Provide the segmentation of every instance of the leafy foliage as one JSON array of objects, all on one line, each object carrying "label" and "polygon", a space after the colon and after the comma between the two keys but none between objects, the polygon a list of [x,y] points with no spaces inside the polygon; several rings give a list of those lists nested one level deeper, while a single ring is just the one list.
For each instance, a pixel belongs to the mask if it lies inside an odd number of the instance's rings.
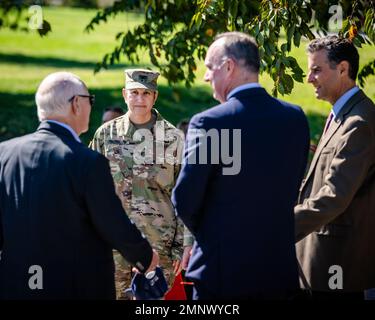
[{"label": "leafy foliage", "polygon": [[[359,48],[365,43],[374,45],[375,39],[375,9],[373,0],[322,0],[189,0],[117,0],[112,7],[99,10],[85,29],[88,33],[94,31],[96,26],[121,12],[132,10],[142,11],[145,21],[133,30],[118,33],[115,40],[117,45],[103,57],[102,61],[96,65],[95,72],[119,62],[123,55],[131,62],[136,63],[140,61],[139,54],[146,49],[153,65],[172,83],[183,81],[189,87],[195,80],[196,59],[204,59],[207,48],[218,33],[237,30],[245,32],[253,36],[259,45],[261,60],[261,71],[269,74],[274,82],[273,95],[291,93],[295,81],[302,82],[305,75],[295,59],[290,53],[293,46],[300,47],[302,37],[312,40],[318,35],[324,35],[331,31],[338,31],[341,35],[350,39]],[[22,11],[28,0],[2,0],[1,6],[3,14],[0,21],[0,26],[17,26],[17,22],[11,23],[3,19],[11,9]],[[360,70],[359,81],[362,86],[365,78],[375,73],[375,59]],[[330,30],[330,22],[336,18],[339,22],[341,12],[343,20],[340,30]],[[49,24],[44,24],[44,35],[50,28]]]},{"label": "leafy foliage", "polygon": [[[261,71],[269,74],[274,82],[273,94],[289,94],[294,86],[294,81],[302,82],[305,75],[295,59],[289,54],[293,46],[299,47],[303,36],[311,40],[318,34],[327,34],[329,30],[329,22],[334,12],[330,11],[331,6],[339,4],[342,9],[343,22],[340,34],[351,39],[356,46],[360,47],[364,43],[374,43],[374,5],[372,1],[338,1],[274,0],[247,1],[243,0],[194,0],[190,1],[172,0],[153,0],[137,1],[121,0],[112,7],[99,12],[86,28],[92,31],[95,26],[118,12],[136,8],[144,10],[144,23],[134,30],[118,34],[116,38],[119,44],[112,52],[105,55],[102,62],[97,65],[96,71],[118,62],[123,53],[131,62],[139,62],[138,53],[140,49],[147,49],[152,63],[161,70],[162,74],[171,82],[184,81],[188,87],[194,80],[195,58],[203,59],[208,45],[212,42],[215,35],[221,32],[238,30],[252,35],[259,45],[261,60]],[[374,64],[369,64],[365,70],[361,72],[362,79],[373,73]]]},{"label": "leafy foliage", "polygon": [[[26,32],[30,31],[28,27],[26,27],[29,17],[25,17],[23,13],[29,8],[37,3],[42,5],[42,1],[28,0],[0,0],[0,28],[8,28],[12,30],[16,30]],[[52,31],[50,23],[45,20],[41,20],[41,28],[37,29],[40,36],[44,36]]]}]

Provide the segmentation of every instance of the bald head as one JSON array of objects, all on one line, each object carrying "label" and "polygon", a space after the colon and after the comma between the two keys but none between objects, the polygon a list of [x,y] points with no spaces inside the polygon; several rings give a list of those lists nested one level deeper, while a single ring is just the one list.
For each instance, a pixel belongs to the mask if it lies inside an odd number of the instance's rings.
[{"label": "bald head", "polygon": [[215,39],[215,41],[212,45],[220,48],[220,53],[223,57],[232,59],[237,62],[240,66],[250,72],[255,73],[259,73],[260,63],[260,59],[259,54],[258,47],[254,39],[250,36],[244,33],[240,32],[227,32],[218,35]]},{"label": "bald head", "polygon": [[230,91],[239,86],[248,83],[258,82],[258,78],[260,62],[258,48],[253,38],[246,34],[238,32],[229,32],[218,35],[213,43],[209,48],[205,60],[205,64],[207,69],[203,79],[210,83],[213,90],[213,97],[222,103],[225,102]]},{"label": "bald head", "polygon": [[82,94],[87,96],[88,92],[87,87],[79,77],[69,72],[57,72],[49,75],[42,81],[38,88],[35,98],[37,106],[39,120],[42,121],[54,116],[67,116],[69,112],[69,108],[70,104],[69,99],[76,95]]}]

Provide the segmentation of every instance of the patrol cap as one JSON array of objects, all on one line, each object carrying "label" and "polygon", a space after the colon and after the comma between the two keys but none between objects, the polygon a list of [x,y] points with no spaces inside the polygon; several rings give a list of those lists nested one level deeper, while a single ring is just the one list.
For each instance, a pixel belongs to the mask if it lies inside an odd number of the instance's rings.
[{"label": "patrol cap", "polygon": [[159,72],[149,70],[145,69],[126,69],[125,72],[125,89],[135,89],[137,88],[148,89],[156,91],[157,89],[157,79],[160,74]]}]

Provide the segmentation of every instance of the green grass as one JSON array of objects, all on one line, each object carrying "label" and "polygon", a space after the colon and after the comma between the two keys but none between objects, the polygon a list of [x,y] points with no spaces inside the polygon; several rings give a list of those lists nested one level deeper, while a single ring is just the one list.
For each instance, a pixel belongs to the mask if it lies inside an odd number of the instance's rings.
[{"label": "green grass", "polygon": [[[124,80],[123,71],[124,67],[130,67],[123,58],[122,64],[111,68],[94,75],[93,70],[96,62],[100,61],[103,55],[112,50],[116,44],[114,38],[117,33],[132,28],[142,21],[142,16],[131,13],[126,13],[119,15],[108,23],[101,25],[93,33],[84,33],[84,28],[95,14],[95,10],[64,8],[43,8],[44,18],[52,24],[52,32],[46,37],[42,38],[34,32],[26,33],[0,29],[0,141],[34,131],[38,124],[34,96],[37,87],[41,80],[49,73],[61,70],[66,70],[77,74],[86,82],[91,92],[96,95],[97,101],[91,117],[90,131],[82,136],[83,141],[87,143],[100,123],[102,111],[108,105],[119,104],[125,106],[121,94]],[[168,86],[167,80],[161,78],[159,82],[160,95],[157,104],[157,108],[167,119],[176,124],[180,120],[216,104],[212,98],[210,86],[203,82],[204,66],[202,61],[198,66],[197,73],[197,80],[193,87],[188,89],[181,85]],[[282,98],[293,103],[301,105],[308,116],[312,134],[315,141],[318,137],[330,107],[328,103],[316,100],[313,89],[311,85],[297,83],[291,95]],[[296,58],[305,71],[307,62],[305,51],[305,43],[299,48],[294,49],[292,53]],[[361,65],[369,61],[375,54],[375,48],[368,46],[360,51]],[[368,79],[364,91],[375,101],[375,77]],[[260,82],[270,93],[273,84],[268,76],[262,76]],[[146,51],[140,55],[143,63],[136,66],[143,67],[151,66]]]}]

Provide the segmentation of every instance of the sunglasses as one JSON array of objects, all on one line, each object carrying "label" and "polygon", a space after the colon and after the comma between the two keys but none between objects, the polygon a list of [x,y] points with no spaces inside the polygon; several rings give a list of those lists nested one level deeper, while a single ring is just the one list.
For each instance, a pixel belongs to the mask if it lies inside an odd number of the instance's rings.
[{"label": "sunglasses", "polygon": [[91,107],[94,105],[95,101],[95,95],[75,95],[73,96],[67,101],[72,102],[73,100],[76,96],[89,98],[89,100]]}]

